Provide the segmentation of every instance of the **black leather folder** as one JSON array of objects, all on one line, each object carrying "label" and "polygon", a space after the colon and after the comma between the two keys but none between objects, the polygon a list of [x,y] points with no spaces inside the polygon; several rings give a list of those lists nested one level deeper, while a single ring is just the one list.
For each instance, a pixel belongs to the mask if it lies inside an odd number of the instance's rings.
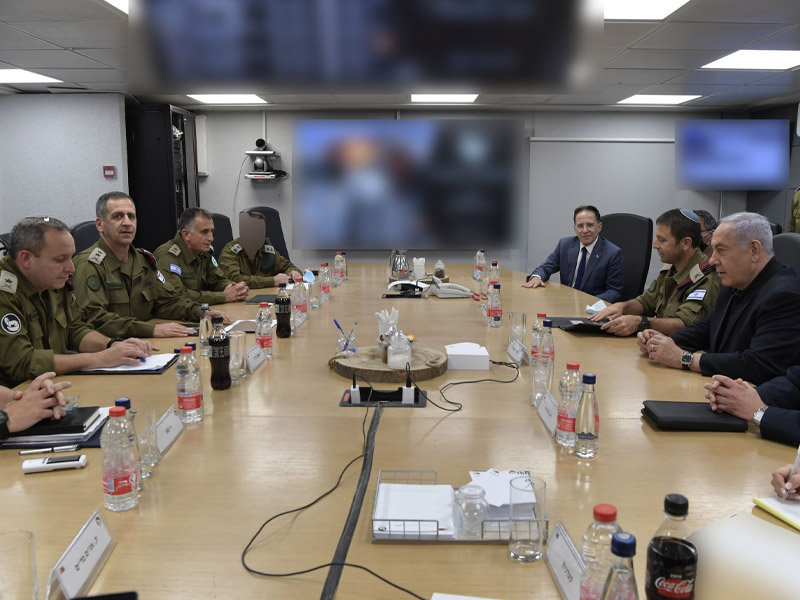
[{"label": "black leather folder", "polygon": [[657,429],[672,430],[701,431],[745,432],[748,428],[748,422],[728,413],[713,411],[709,404],[697,402],[663,401],[648,400],[643,403],[642,414],[645,419]]},{"label": "black leather folder", "polygon": [[98,406],[92,406],[88,407],[79,407],[66,413],[59,419],[45,419],[37,423],[28,429],[10,434],[9,441],[13,442],[14,437],[41,435],[74,434],[80,434],[85,432],[94,422],[98,418],[100,418],[100,412]]},{"label": "black leather folder", "polygon": [[608,322],[608,318],[597,322],[592,321],[584,317],[547,317],[552,321],[553,327],[559,328],[565,331],[576,333],[592,333],[606,335],[613,335],[605,331],[601,330],[602,325]]},{"label": "black leather folder", "polygon": [[277,296],[276,294],[260,294],[246,300],[245,304],[259,304],[262,302],[266,302],[274,304],[275,300]]}]

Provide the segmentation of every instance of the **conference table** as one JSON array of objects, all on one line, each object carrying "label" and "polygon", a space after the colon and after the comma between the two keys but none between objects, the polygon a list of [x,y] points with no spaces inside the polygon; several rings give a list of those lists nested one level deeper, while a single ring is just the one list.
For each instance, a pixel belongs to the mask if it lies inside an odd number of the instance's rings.
[{"label": "conference table", "polygon": [[[384,298],[388,274],[385,264],[350,263],[349,278],[320,309],[309,309],[307,320],[290,339],[275,339],[273,356],[239,385],[223,392],[210,389],[208,358],[200,358],[205,402],[203,422],[188,425],[147,480],[137,508],[117,514],[102,508],[101,449],[82,449],[89,459],[86,469],[22,475],[22,457],[12,450],[0,451],[0,530],[27,529],[34,533],[40,594],[43,598],[48,573],[94,510],[98,509],[118,542],[90,592],[96,594],[137,589],[140,598],[319,598],[328,568],[293,577],[269,578],[248,573],[241,564],[242,549],[271,515],[305,505],[333,487],[346,463],[359,456],[374,411],[355,407],[338,406],[349,381],[327,367],[338,336],[334,318],[347,330],[357,320],[355,334],[361,347],[373,345],[377,332],[376,311],[394,306],[399,312],[399,329],[416,336],[415,345],[444,352],[444,345],[467,340],[486,346],[493,361],[507,361],[508,327],[487,328],[473,299]],[[753,429],[745,433],[664,432],[653,429],[640,415],[643,399],[703,401],[704,376],[660,366],[639,354],[634,339],[580,335],[554,330],[557,381],[567,361],[579,361],[581,371],[596,373],[600,423],[599,456],[581,461],[557,445],[532,407],[530,368],[523,365],[514,383],[481,382],[451,387],[445,395],[464,406],[458,413],[435,408],[384,408],[377,432],[369,484],[347,558],[428,599],[436,592],[501,599],[558,598],[558,592],[544,561],[520,564],[509,559],[506,543],[372,542],[371,513],[380,470],[435,470],[438,482],[458,487],[470,481],[469,470],[526,469],[547,482],[547,510],[552,524],[559,518],[578,545],[597,503],[615,504],[622,528],[638,537],[638,552],[633,564],[643,599],[646,546],[661,521],[664,494],[676,492],[689,497],[688,528],[698,529],[734,513],[749,512],[771,523],[781,523],[752,505],[753,495],[771,495],[770,472],[793,459],[794,449],[761,439]],[[358,482],[361,460],[346,471],[338,488],[310,509],[275,520],[260,534],[246,558],[250,568],[271,573],[296,572],[331,561]],[[156,409],[160,416],[176,401],[174,366],[161,375],[69,375],[82,406],[110,406],[118,396],[129,396],[135,409]],[[539,290],[523,289],[524,273],[501,269],[503,309],[528,313],[528,331],[537,311],[553,316],[582,316],[595,298],[553,282]],[[336,598],[410,598],[361,570],[344,567]],[[511,380],[515,370],[494,363],[488,371],[452,371],[418,384],[436,404],[444,405],[438,390],[446,383],[485,378]],[[220,306],[233,318],[254,318],[257,306],[238,303]],[[470,285],[471,265],[448,265],[451,282]],[[161,351],[170,352],[185,339],[154,339]],[[375,384],[377,389],[391,389],[395,384]]]}]

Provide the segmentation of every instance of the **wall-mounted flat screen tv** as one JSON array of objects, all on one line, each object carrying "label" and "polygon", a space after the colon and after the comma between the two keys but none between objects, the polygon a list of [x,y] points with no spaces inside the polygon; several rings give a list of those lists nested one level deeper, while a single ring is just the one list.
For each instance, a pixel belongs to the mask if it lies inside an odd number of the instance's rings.
[{"label": "wall-mounted flat screen tv", "polygon": [[293,214],[293,245],[300,249],[378,249],[401,248],[434,249],[489,247],[507,247],[520,213],[516,199],[520,181],[519,159],[525,140],[522,123],[514,120],[411,119],[388,120],[299,120],[294,123],[292,180]]},{"label": "wall-mounted flat screen tv", "polygon": [[788,120],[755,119],[751,120],[688,120],[676,123],[675,150],[676,178],[679,189],[710,190],[779,190],[788,186],[790,141]]}]

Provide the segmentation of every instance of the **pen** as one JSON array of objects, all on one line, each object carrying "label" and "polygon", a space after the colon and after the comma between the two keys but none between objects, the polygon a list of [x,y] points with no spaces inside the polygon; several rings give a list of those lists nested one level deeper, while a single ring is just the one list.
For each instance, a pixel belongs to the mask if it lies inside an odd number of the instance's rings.
[{"label": "pen", "polygon": [[[786,480],[788,484],[789,479],[797,473],[798,467],[800,464],[800,446],[798,446],[798,450],[793,466],[789,475]],[[785,489],[782,495],[782,499],[786,499],[790,489]]]},{"label": "pen", "polygon": [[336,326],[342,334],[342,335],[346,335],[345,334],[337,320],[334,318],[333,320]]},{"label": "pen", "polygon": [[79,444],[70,444],[72,445],[55,446],[51,447],[34,449],[26,450],[22,450],[18,453],[21,455],[27,455],[45,453],[53,453],[74,451],[79,448]]}]

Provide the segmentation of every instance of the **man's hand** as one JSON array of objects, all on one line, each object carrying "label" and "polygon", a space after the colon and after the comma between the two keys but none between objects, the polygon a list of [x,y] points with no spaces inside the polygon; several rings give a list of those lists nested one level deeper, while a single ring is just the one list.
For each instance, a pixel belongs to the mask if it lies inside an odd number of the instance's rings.
[{"label": "man's hand", "polygon": [[658,334],[658,332],[652,329],[646,329],[646,330],[637,334],[637,342],[639,349],[642,354],[649,355],[649,350],[648,346],[651,338]]},{"label": "man's hand", "polygon": [[541,278],[535,276],[521,286],[524,288],[529,288],[546,287],[545,281],[544,283]]},{"label": "man's hand", "polygon": [[589,320],[597,322],[607,318],[611,320],[617,319],[623,315],[623,310],[622,303],[615,303],[589,317]]},{"label": "man's hand", "polygon": [[[655,360],[666,366],[674,368],[682,368],[680,358],[684,351],[676,345],[674,341],[669,337],[654,330],[645,330],[645,332],[640,333],[638,337],[638,342],[640,350],[647,355],[651,360]],[[653,333],[648,336],[643,336],[649,332]],[[647,338],[644,343],[642,339]]]},{"label": "man's hand", "polygon": [[231,283],[224,289],[224,293],[226,302],[245,301],[250,290],[245,282],[240,282],[238,283]]},{"label": "man's hand", "polygon": [[224,312],[220,310],[210,310],[209,313],[209,317],[212,318],[216,316],[220,316],[222,317],[224,322],[228,323],[232,322],[231,318]]},{"label": "man's hand", "polygon": [[302,274],[295,270],[291,270],[290,277],[292,281],[301,281],[302,279]]},{"label": "man's hand", "polygon": [[[153,337],[185,337],[195,335],[195,330],[186,327],[177,323],[162,323],[155,325]],[[209,311],[213,313],[214,311]]]},{"label": "man's hand", "polygon": [[712,376],[713,383],[703,385],[707,391],[705,396],[710,402],[712,410],[727,412],[747,421],[751,421],[756,410],[764,405],[756,389],[739,378],[735,380],[720,374]]},{"label": "man's hand", "polygon": [[[642,320],[641,316],[633,315],[624,315],[614,318],[601,326],[601,330],[607,331],[619,336],[628,336],[636,332]],[[602,311],[593,316],[596,316],[605,311]]]},{"label": "man's hand", "polygon": [[[139,356],[146,357],[152,355],[153,351],[158,351],[158,348],[154,347],[149,341],[143,340],[136,338],[128,338],[123,342],[128,343],[135,345],[138,348],[140,352]],[[117,344],[122,342],[115,342],[112,347]]]},{"label": "man's hand", "polygon": [[134,365],[139,364],[139,359],[149,356],[149,353],[141,347],[141,340],[131,339],[117,342],[107,349],[97,354],[101,359],[101,363],[96,366],[103,367],[114,367],[122,365]]},{"label": "man's hand", "polygon": [[60,407],[64,406],[67,402],[61,390],[68,388],[72,385],[68,380],[54,384],[51,379],[56,375],[53,371],[41,375],[32,381],[26,390],[14,393],[13,400],[4,409],[8,416],[8,426],[10,432],[21,431],[46,418],[60,419],[61,415]]},{"label": "man's hand", "polygon": [[274,276],[274,284],[276,288],[279,284],[284,283],[288,284],[289,282],[289,275],[285,273],[279,273]]},{"label": "man's hand", "polygon": [[797,492],[800,487],[800,471],[787,480],[791,471],[793,465],[788,464],[772,472],[772,486],[778,496],[783,497],[784,492],[789,491],[785,499],[800,500],[800,493]]}]

